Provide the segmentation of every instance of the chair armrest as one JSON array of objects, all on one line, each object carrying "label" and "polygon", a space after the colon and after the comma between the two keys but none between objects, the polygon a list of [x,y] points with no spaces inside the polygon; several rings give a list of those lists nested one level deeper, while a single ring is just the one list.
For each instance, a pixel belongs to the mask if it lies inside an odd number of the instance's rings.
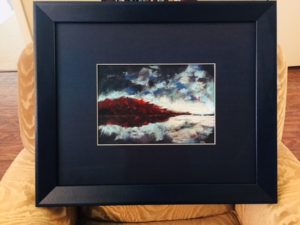
[{"label": "chair armrest", "polygon": [[56,225],[71,225],[75,224],[76,215],[75,208],[35,208],[35,191],[34,154],[28,150],[24,149],[17,157],[8,170],[0,182],[0,224],[6,225],[21,224]]},{"label": "chair armrest", "polygon": [[300,224],[300,163],[287,147],[280,142],[278,152],[278,204],[259,204],[255,205],[251,204],[246,204],[236,205],[236,211],[241,224],[244,225],[285,225],[292,224],[296,225]]}]

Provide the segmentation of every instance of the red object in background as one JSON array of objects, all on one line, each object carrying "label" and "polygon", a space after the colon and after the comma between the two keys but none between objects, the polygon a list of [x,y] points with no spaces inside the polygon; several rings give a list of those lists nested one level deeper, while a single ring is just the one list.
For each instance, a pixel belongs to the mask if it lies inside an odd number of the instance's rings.
[{"label": "red object in background", "polygon": [[187,112],[177,112],[163,108],[154,104],[147,102],[143,100],[125,97],[122,97],[117,99],[107,99],[98,103],[98,125],[117,125],[125,127],[138,127],[152,123],[167,121],[170,117],[181,115],[191,115]]}]

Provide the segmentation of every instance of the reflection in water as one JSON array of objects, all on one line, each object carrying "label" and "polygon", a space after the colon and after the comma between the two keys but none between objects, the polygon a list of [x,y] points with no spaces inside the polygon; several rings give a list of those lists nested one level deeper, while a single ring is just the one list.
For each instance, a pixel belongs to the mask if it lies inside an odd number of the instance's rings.
[{"label": "reflection in water", "polygon": [[169,118],[166,122],[162,122],[152,123],[142,126],[138,127],[124,127],[117,125],[99,125],[99,144],[162,144],[166,143],[181,144],[197,144],[214,143],[214,136],[215,116],[186,115],[181,115]]}]

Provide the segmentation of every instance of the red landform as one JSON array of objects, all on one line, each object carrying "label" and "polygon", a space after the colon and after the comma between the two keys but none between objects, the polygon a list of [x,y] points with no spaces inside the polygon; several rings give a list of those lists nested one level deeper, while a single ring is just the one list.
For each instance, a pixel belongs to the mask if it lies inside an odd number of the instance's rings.
[{"label": "red landform", "polygon": [[98,102],[98,125],[117,125],[125,127],[138,127],[152,123],[163,122],[167,121],[171,117],[181,115],[191,115],[187,112],[177,112],[163,108],[159,106],[140,99],[131,98],[127,97],[122,97],[117,99],[105,99],[104,101]]}]

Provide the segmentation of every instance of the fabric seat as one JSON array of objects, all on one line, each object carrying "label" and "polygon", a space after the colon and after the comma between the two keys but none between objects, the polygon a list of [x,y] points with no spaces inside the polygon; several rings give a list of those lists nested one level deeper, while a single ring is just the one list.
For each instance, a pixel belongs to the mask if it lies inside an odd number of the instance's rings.
[{"label": "fabric seat", "polygon": [[[19,80],[19,115],[20,131],[24,148],[12,164],[0,182],[0,225],[17,225],[21,224],[44,225],[65,225],[69,224],[92,225],[118,224],[135,225],[212,225],[300,225],[300,163],[286,147],[281,142],[285,116],[287,81],[287,68],[281,50],[278,51],[278,157],[278,195],[279,204],[231,205],[194,205],[184,206],[180,205],[160,206],[129,206],[87,207],[35,208],[35,177],[34,166],[35,150],[34,146],[35,140],[35,87],[33,47],[31,43],[23,52],[18,64]],[[15,4],[20,3],[31,34],[32,34],[32,0],[14,0]]]},{"label": "fabric seat", "polygon": [[122,223],[104,222],[94,221],[96,220],[85,219],[81,221],[80,225],[240,225],[240,224],[238,220],[234,211],[220,215],[208,217],[206,217],[198,219],[176,220],[169,221],[151,222],[131,223]]}]

